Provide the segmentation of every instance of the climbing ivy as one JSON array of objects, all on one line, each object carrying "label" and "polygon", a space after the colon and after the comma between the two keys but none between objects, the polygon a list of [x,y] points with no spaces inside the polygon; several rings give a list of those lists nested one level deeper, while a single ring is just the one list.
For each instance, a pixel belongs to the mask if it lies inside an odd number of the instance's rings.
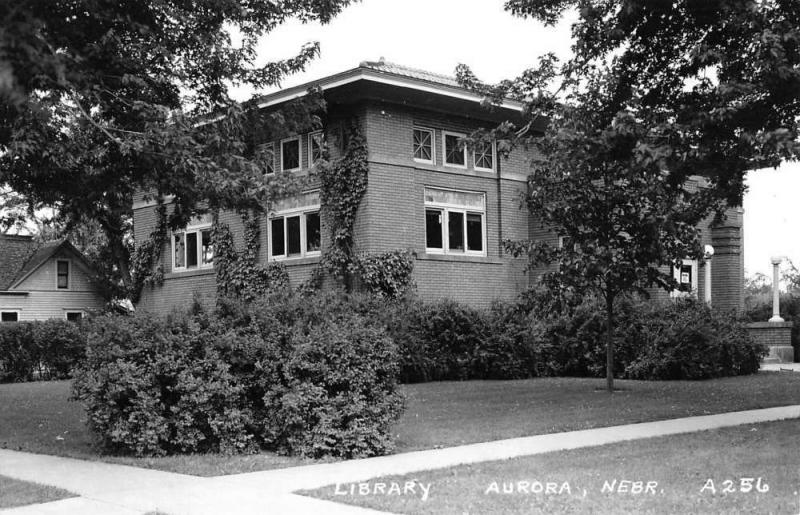
[{"label": "climbing ivy", "polygon": [[137,246],[131,258],[131,281],[130,298],[135,303],[139,301],[144,286],[163,285],[163,266],[160,262],[161,254],[167,238],[167,209],[160,196],[157,201],[156,214],[156,226],[148,239]]},{"label": "climbing ivy", "polygon": [[245,247],[241,252],[237,251],[230,228],[227,224],[220,223],[218,213],[215,213],[212,234],[212,242],[214,246],[214,266],[216,274],[217,298],[235,298],[250,302],[274,290],[288,287],[289,281],[288,275],[283,264],[271,262],[265,267],[258,262],[260,243],[260,216],[252,216],[247,212],[241,212],[241,216],[244,228]]}]

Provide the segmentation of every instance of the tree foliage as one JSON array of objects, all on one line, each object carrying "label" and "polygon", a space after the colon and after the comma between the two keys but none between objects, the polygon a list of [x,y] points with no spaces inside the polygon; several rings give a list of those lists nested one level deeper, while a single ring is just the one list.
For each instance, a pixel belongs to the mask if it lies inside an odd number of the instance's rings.
[{"label": "tree foliage", "polygon": [[799,157],[798,126],[800,119],[800,3],[789,0],[508,0],[505,7],[517,15],[555,25],[568,10],[577,9],[578,19],[572,26],[573,57],[561,65],[551,53],[518,78],[492,86],[483,84],[463,65],[456,71],[462,83],[485,93],[489,105],[508,95],[525,101],[527,124],[519,128],[507,122],[492,132],[472,135],[476,138],[500,138],[498,148],[529,147],[536,151],[526,204],[543,225],[553,228],[568,244],[560,248],[549,242],[508,242],[510,251],[529,254],[532,264],[558,263],[543,277],[546,283],[563,293],[593,291],[607,301],[608,388],[613,389],[613,304],[621,293],[651,286],[676,287],[666,266],[680,259],[701,257],[697,224],[711,215],[721,216],[727,206],[741,205],[746,172]]},{"label": "tree foliage", "polygon": [[281,173],[265,180],[262,163],[253,157],[257,140],[316,126],[325,102],[315,93],[279,112],[268,113],[237,104],[228,95],[229,84],[246,84],[257,90],[278,84],[286,75],[302,69],[318,52],[317,44],[309,44],[284,60],[257,63],[256,48],[261,38],[289,18],[327,22],[351,0],[289,0],[271,3],[240,0],[98,2],[94,0],[34,0],[25,2],[6,2],[0,9],[0,186],[24,196],[30,208],[53,206],[68,224],[93,219],[106,234],[117,280],[129,284],[129,249],[124,243],[130,222],[132,198],[138,190],[174,196],[169,224],[179,228],[198,210],[218,207],[245,208],[262,206],[269,197],[291,190],[291,179]]}]

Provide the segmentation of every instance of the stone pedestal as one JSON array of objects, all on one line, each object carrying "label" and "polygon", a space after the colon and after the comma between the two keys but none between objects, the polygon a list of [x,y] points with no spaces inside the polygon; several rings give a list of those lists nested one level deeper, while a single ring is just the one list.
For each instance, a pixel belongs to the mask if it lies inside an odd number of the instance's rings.
[{"label": "stone pedestal", "polygon": [[791,336],[792,322],[755,322],[748,324],[747,328],[752,338],[757,342],[767,345],[769,349],[769,353],[762,363],[790,363],[794,362],[794,349],[791,343]]}]

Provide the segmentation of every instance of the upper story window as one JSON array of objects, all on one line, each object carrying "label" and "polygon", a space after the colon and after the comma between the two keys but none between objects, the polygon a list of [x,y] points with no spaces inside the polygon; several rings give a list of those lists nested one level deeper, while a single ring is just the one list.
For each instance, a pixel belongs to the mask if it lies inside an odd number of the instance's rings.
[{"label": "upper story window", "polygon": [[281,141],[281,171],[295,171],[301,169],[300,154],[300,137],[293,137]]},{"label": "upper story window", "polygon": [[430,129],[418,128],[413,129],[413,156],[416,161],[432,164],[434,163],[434,156],[433,152],[434,148],[434,131]]},{"label": "upper story window", "polygon": [[425,208],[426,243],[426,252],[435,253],[474,255],[486,256],[485,243],[486,236],[485,227],[485,194],[477,192],[456,191],[431,188],[425,188],[424,196]]},{"label": "upper story window", "polygon": [[257,147],[256,152],[256,160],[262,164],[265,174],[272,174],[275,170],[275,160],[274,143],[266,143]]},{"label": "upper story window", "polygon": [[282,200],[275,203],[273,212],[270,217],[269,236],[269,257],[275,260],[319,256],[321,248],[320,202],[319,191],[313,191]]},{"label": "upper story window", "polygon": [[476,170],[489,171],[495,171],[495,143],[489,143],[476,145],[473,156],[474,158],[474,166]]},{"label": "upper story window", "polygon": [[69,289],[70,283],[70,261],[66,260],[56,260],[56,283],[57,289]]},{"label": "upper story window", "polygon": [[19,322],[19,311],[2,311],[0,314],[0,322],[6,323],[7,322]]},{"label": "upper story window", "polygon": [[201,268],[209,268],[213,266],[213,259],[214,253],[210,217],[207,215],[202,217],[196,217],[185,230],[174,232],[172,238],[173,271],[183,271]]},{"label": "upper story window", "polygon": [[462,168],[466,168],[466,157],[467,153],[465,144],[458,142],[466,134],[443,131],[444,165],[447,166]]},{"label": "upper story window", "polygon": [[322,159],[325,145],[325,137],[323,131],[316,131],[308,134],[308,144],[309,162],[312,167],[318,160]]}]

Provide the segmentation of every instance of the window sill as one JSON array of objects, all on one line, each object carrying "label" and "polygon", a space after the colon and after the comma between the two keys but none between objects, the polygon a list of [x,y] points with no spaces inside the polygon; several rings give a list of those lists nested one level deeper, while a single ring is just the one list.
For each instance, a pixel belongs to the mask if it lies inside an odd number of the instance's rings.
[{"label": "window sill", "polygon": [[417,253],[417,260],[441,261],[448,262],[468,262],[490,264],[504,264],[504,259],[496,258],[482,256],[449,254]]},{"label": "window sill", "polygon": [[268,263],[280,263],[286,266],[304,265],[311,264],[318,264],[321,258],[320,254],[315,256],[292,258],[271,259]]},{"label": "window sill", "polygon": [[215,273],[214,267],[206,267],[200,268],[187,270],[175,271],[164,274],[164,279],[172,279],[177,278],[199,276],[206,275],[210,275]]}]

